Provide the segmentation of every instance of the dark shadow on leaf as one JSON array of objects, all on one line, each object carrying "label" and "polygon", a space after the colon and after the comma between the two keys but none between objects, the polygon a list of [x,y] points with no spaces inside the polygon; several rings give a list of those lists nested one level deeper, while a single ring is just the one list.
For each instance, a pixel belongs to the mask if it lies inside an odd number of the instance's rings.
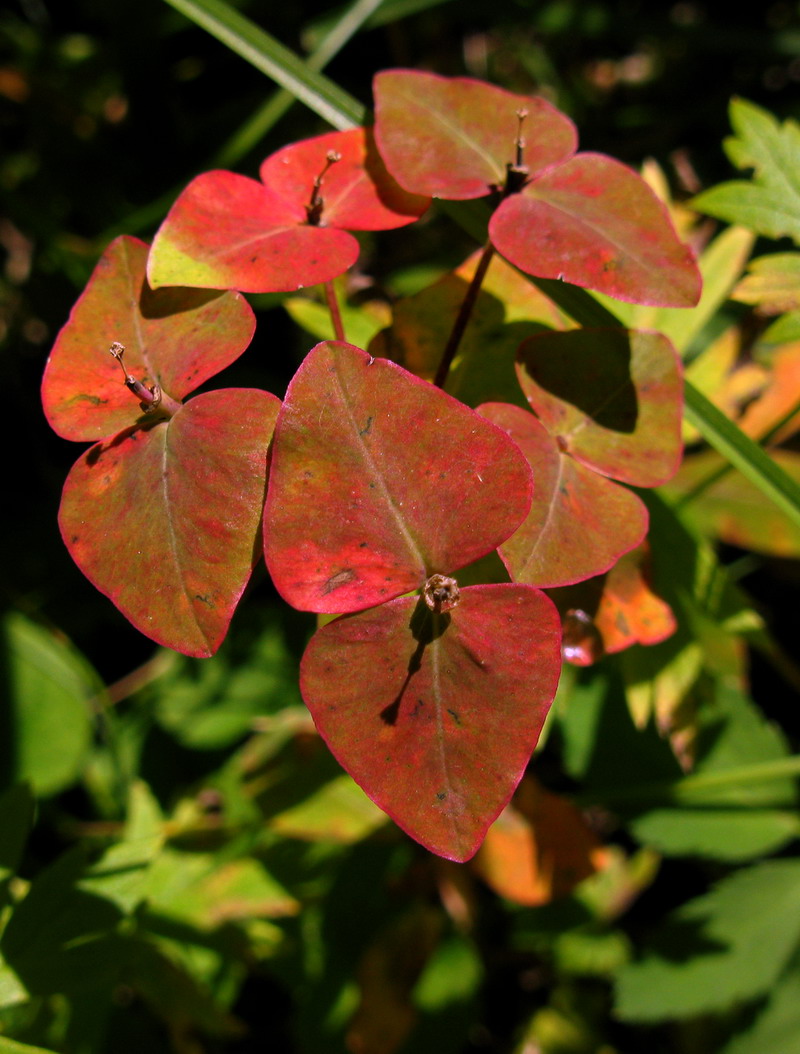
[{"label": "dark shadow on leaf", "polygon": [[648,956],[657,957],[669,963],[685,963],[705,956],[722,955],[730,952],[730,945],[706,933],[709,917],[695,918],[682,918],[674,915],[651,937],[647,944]]},{"label": "dark shadow on leaf", "polygon": [[144,278],[142,282],[139,299],[139,308],[143,317],[149,319],[159,319],[186,312],[197,310],[225,294],[226,290],[199,289],[177,286],[165,287],[153,290]]},{"label": "dark shadow on leaf", "polygon": [[448,613],[438,614],[432,612],[420,597],[408,625],[414,638],[418,642],[416,648],[409,661],[407,675],[395,700],[380,712],[380,717],[386,724],[394,725],[397,720],[402,699],[414,674],[420,669],[425,648],[444,633],[450,624],[451,618]]},{"label": "dark shadow on leaf", "polygon": [[523,342],[518,351],[518,362],[533,383],[554,397],[575,407],[602,427],[624,434],[634,433],[638,418],[638,397],[631,373],[630,333],[621,327],[553,332],[541,337],[533,337]]}]

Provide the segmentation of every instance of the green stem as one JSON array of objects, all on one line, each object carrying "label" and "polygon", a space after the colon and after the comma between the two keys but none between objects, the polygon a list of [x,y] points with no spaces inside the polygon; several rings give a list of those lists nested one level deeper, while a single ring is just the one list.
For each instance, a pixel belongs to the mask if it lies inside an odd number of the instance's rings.
[{"label": "green stem", "polygon": [[323,284],[327,303],[331,317],[336,340],[346,342],[346,338],[337,296],[333,281],[328,281]]},{"label": "green stem", "polygon": [[472,313],[478,295],[495,250],[491,242],[487,242],[485,246],[477,267],[463,300],[434,379],[434,383],[437,387],[444,388],[448,373]]}]

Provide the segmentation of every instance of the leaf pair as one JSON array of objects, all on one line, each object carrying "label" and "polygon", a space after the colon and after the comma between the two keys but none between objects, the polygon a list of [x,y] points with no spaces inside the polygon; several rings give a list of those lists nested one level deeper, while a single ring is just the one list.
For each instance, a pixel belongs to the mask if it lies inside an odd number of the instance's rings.
[{"label": "leaf pair", "polygon": [[414,222],[427,208],[430,199],[404,191],[387,172],[375,148],[370,129],[357,128],[306,139],[283,148],[263,161],[260,170],[261,182],[227,171],[211,171],[195,178],[176,201],[155,237],[147,273],[152,286],[174,285],[259,292],[283,292],[328,281],[349,270],[359,255],[359,243],[349,230],[388,230]]},{"label": "leaf pair", "polygon": [[275,444],[265,516],[265,557],[276,586],[289,602],[305,610],[351,613],[321,628],[309,644],[301,666],[301,690],[317,726],[336,757],[373,800],[402,827],[431,850],[459,861],[470,857],[520,781],[556,689],[560,665],[560,623],[551,602],[537,590],[523,585],[466,586],[450,611],[401,594],[421,589],[435,575],[447,576],[501,544],[526,515],[530,500],[530,471],[518,450],[503,432],[454,399],[396,365],[343,343],[327,342],[313,348],[290,385],[276,425]]},{"label": "leaf pair", "polygon": [[495,249],[520,269],[537,277],[562,279],[626,301],[663,306],[693,307],[699,299],[701,280],[692,252],[678,240],[664,207],[637,173],[607,156],[576,152],[577,135],[571,120],[541,99],[519,96],[468,78],[446,78],[433,74],[401,69],[381,72],[375,76],[376,142],[389,172],[408,191],[450,199],[470,199],[499,191],[503,196],[490,221],[489,234]]},{"label": "leaf pair", "polygon": [[252,338],[255,316],[239,293],[209,293],[179,288],[154,292],[145,281],[147,246],[134,238],[120,237],[107,248],[53,348],[43,377],[42,396],[47,419],[58,434],[73,441],[100,440],[78,459],[65,483],[59,517],[64,542],[81,570],[139,630],[160,643],[191,655],[208,656],[219,646],[259,554],[258,540],[266,485],[268,449],[280,401],[260,390],[239,389],[208,392],[178,406],[173,415],[142,415],[107,349],[115,341],[125,346],[123,369],[139,382],[160,387],[171,406],[238,357]]}]

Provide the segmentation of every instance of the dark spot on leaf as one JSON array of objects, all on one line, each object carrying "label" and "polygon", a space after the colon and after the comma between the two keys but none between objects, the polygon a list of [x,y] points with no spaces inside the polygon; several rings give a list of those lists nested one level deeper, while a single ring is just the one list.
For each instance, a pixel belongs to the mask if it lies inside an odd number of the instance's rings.
[{"label": "dark spot on leaf", "polygon": [[327,595],[339,588],[353,581],[357,576],[355,571],[350,568],[346,568],[337,572],[328,579],[321,590],[322,595]]},{"label": "dark spot on leaf", "polygon": [[70,541],[72,545],[76,544],[79,540],[80,536],[78,535],[72,535]]},{"label": "dark spot on leaf", "polygon": [[373,416],[369,416],[366,423],[365,427],[359,431],[359,435],[362,436],[366,435],[370,432],[373,420]]},{"label": "dark spot on leaf", "polygon": [[367,548],[368,546],[368,542],[364,541],[360,543],[359,544],[359,548]]},{"label": "dark spot on leaf", "polygon": [[204,604],[209,607],[213,608],[214,606],[213,601],[210,595],[204,595],[196,594],[194,599]]},{"label": "dark spot on leaf", "polygon": [[456,725],[460,726],[461,724],[460,718],[457,712],[449,708],[448,707],[447,711],[451,716],[456,724]]},{"label": "dark spot on leaf", "polygon": [[306,478],[313,478],[314,473],[309,470],[305,470],[302,475]]},{"label": "dark spot on leaf", "polygon": [[437,792],[436,798],[440,801],[444,801],[447,797],[447,793],[445,792]]}]

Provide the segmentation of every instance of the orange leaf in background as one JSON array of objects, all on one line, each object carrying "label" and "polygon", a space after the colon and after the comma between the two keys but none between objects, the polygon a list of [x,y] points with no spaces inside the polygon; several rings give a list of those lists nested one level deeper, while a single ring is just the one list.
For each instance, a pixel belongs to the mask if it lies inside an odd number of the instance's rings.
[{"label": "orange leaf in background", "polygon": [[650,589],[650,554],[648,544],[644,544],[624,555],[607,575],[594,622],[602,636],[607,654],[617,652],[637,643],[646,645],[659,643],[673,634],[676,628],[676,621],[670,606]]},{"label": "orange leaf in background", "polygon": [[563,626],[562,653],[564,660],[578,666],[589,666],[600,660],[604,655],[621,651],[635,644],[651,645],[659,643],[671,636],[676,628],[676,621],[670,606],[652,591],[650,580],[650,552],[648,543],[644,542],[635,549],[623,555],[608,573],[571,586],[546,591],[561,613]]},{"label": "orange leaf in background", "polygon": [[[745,433],[753,438],[761,438],[797,407],[800,400],[800,342],[793,342],[777,349],[772,357],[768,383],[761,396],[751,403],[738,423]],[[792,416],[770,440],[776,443],[783,442],[800,429],[800,411]]]},{"label": "orange leaf in background", "polygon": [[520,784],[513,800],[493,824],[472,864],[473,869],[498,894],[525,906],[539,906],[570,893],[577,884],[603,868],[608,860],[608,852],[588,826],[579,810],[565,798],[544,789],[532,777],[526,776]]}]

